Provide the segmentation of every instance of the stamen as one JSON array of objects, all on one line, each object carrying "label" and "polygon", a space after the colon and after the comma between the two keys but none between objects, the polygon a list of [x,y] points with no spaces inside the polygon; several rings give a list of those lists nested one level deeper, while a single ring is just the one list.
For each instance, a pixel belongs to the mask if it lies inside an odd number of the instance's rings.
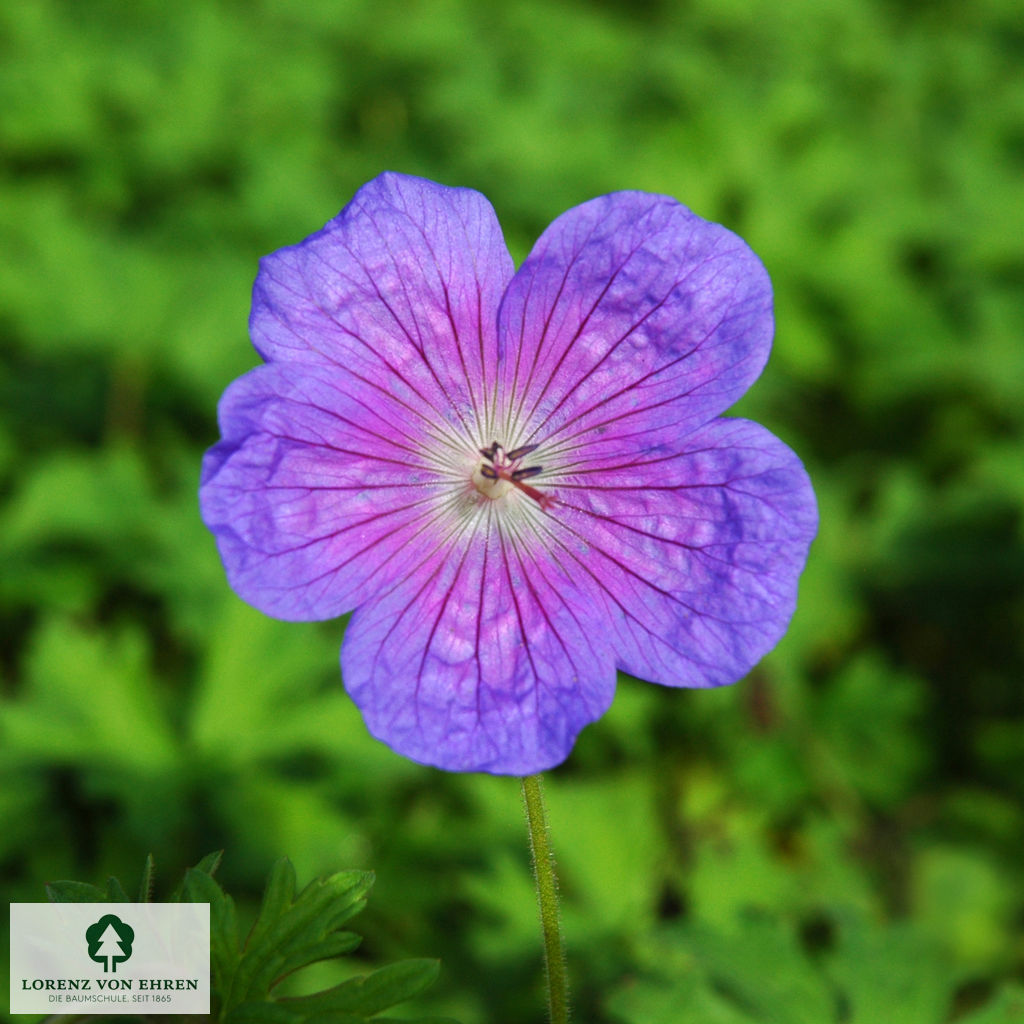
[{"label": "stamen", "polygon": [[537,449],[539,445],[534,444],[521,446],[508,452],[507,456],[510,461],[514,462],[526,455],[531,453]]},{"label": "stamen", "polygon": [[488,479],[495,480],[500,479],[498,471],[491,466],[484,465],[480,467],[480,474]]},{"label": "stamen", "polygon": [[538,466],[512,470],[510,477],[511,481],[517,481],[530,478],[543,472],[543,468]]}]

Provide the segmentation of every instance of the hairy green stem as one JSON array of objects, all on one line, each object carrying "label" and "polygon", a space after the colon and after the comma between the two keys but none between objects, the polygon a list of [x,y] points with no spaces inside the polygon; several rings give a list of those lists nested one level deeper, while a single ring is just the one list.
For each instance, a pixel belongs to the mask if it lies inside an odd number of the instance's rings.
[{"label": "hairy green stem", "polygon": [[554,858],[551,848],[541,782],[542,777],[538,774],[522,778],[521,785],[527,822],[543,937],[545,970],[548,992],[549,1018],[551,1024],[569,1024],[568,979],[560,929],[558,897]]}]

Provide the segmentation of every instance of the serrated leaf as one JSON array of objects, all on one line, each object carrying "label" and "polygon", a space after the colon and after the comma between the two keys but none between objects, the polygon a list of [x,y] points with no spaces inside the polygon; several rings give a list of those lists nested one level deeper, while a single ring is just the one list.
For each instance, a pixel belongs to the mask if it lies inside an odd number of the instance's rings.
[{"label": "serrated leaf", "polygon": [[356,949],[361,943],[361,936],[352,932],[345,931],[336,933],[323,939],[316,940],[308,945],[296,948],[284,960],[278,970],[277,979],[282,979],[302,967],[349,953]]},{"label": "serrated leaf", "polygon": [[206,872],[192,867],[186,873],[181,892],[181,902],[205,902],[210,904],[210,942],[212,985],[215,991],[226,994],[236,973],[240,957],[238,946],[238,931],[234,902]]},{"label": "serrated leaf", "polygon": [[105,892],[98,887],[87,883],[65,880],[61,880],[46,884],[46,892],[51,902],[58,903],[86,903],[103,902],[107,899]]},{"label": "serrated leaf", "polygon": [[227,1009],[255,999],[267,998],[272,988],[286,975],[304,966],[350,950],[359,940],[349,933],[338,934],[339,926],[365,906],[365,895],[373,882],[373,874],[352,870],[315,880],[294,897],[294,869],[286,859],[275,865],[258,916],[225,999]]},{"label": "serrated leaf", "polygon": [[153,894],[155,867],[155,863],[152,854],[147,854],[140,884],[138,902],[143,903],[151,902]]},{"label": "serrated leaf", "polygon": [[[212,878],[220,864],[224,852],[222,851],[216,851],[205,856],[198,862],[192,870],[208,875]],[[170,897],[170,902],[181,902],[183,899],[183,892],[187,875],[183,878]]]},{"label": "serrated leaf", "polygon": [[440,968],[439,961],[427,959],[409,959],[383,967],[369,974],[350,979],[326,991],[312,995],[283,1000],[282,1003],[299,1010],[304,1021],[315,1014],[332,1013],[349,1013],[367,1017],[392,1007],[422,992],[436,980]]},{"label": "serrated leaf", "polygon": [[[365,905],[365,895],[375,880],[371,872],[349,871],[314,880],[296,895],[294,868],[289,860],[282,859],[273,866],[256,920],[248,936],[244,950],[240,950],[235,905],[211,875],[220,863],[220,852],[208,855],[187,871],[174,896],[175,901],[206,903],[210,906],[210,944],[212,987],[221,1004],[221,1020],[234,1024],[364,1024],[367,1018],[419,993],[436,979],[440,964],[432,960],[406,960],[351,979],[323,993],[274,1002],[270,990],[287,974],[313,963],[351,952],[362,941],[357,934],[339,928]],[[117,878],[109,878],[106,891],[82,882],[58,881],[46,887],[53,902],[130,902]],[[151,855],[145,861],[139,900],[150,898],[155,864]],[[421,1024],[452,1024],[440,1018],[424,1018]]]},{"label": "serrated leaf", "polygon": [[218,850],[211,853],[202,858],[199,863],[195,866],[196,870],[201,871],[211,876],[214,875],[219,867],[223,857],[223,850]]},{"label": "serrated leaf", "polygon": [[110,877],[107,882],[106,897],[106,901],[111,902],[125,903],[131,902],[119,880],[114,877]]},{"label": "serrated leaf", "polygon": [[270,931],[286,913],[295,896],[296,877],[294,868],[289,858],[282,858],[273,865],[264,893],[259,911],[246,942],[246,950],[257,949]]},{"label": "serrated leaf", "polygon": [[406,960],[346,981],[324,992],[279,1000],[270,1010],[272,988],[287,974],[309,964],[348,952],[360,942],[358,935],[337,929],[365,905],[365,895],[375,880],[372,873],[351,870],[313,881],[295,896],[295,873],[290,861],[283,860],[274,865],[257,918],[224,997],[223,1019],[231,1024],[283,1024],[290,1021],[317,1024],[359,1024],[375,1014],[424,991],[436,978],[440,966],[435,960]]}]

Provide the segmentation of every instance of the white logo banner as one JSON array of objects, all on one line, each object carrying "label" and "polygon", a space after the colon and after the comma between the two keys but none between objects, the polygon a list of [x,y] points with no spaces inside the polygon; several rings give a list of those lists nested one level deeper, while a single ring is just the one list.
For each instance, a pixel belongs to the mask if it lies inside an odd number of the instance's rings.
[{"label": "white logo banner", "polygon": [[209,904],[202,903],[17,903],[10,905],[11,1013],[86,1014],[209,1014],[210,1000]]}]

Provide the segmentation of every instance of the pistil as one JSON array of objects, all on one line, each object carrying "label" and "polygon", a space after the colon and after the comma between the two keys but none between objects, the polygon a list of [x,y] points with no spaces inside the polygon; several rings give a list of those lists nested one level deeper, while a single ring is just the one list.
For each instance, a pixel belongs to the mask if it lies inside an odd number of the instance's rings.
[{"label": "pistil", "polygon": [[[489,447],[478,449],[485,461],[478,468],[477,473],[485,480],[496,483],[503,481],[521,491],[539,504],[541,508],[546,510],[556,501],[553,497],[542,492],[524,481],[543,472],[543,466],[521,467],[518,462],[537,449],[538,445],[524,445],[507,452],[496,440]],[[507,493],[507,488],[481,486],[480,482],[473,480],[478,489],[492,498],[498,498]]]}]

